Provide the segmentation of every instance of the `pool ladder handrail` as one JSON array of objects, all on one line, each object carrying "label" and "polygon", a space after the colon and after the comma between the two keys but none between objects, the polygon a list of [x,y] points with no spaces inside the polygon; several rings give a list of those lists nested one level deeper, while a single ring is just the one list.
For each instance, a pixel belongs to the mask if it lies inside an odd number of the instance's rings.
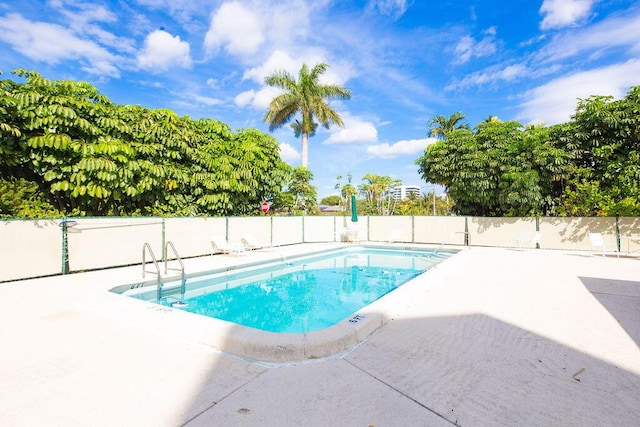
[{"label": "pool ladder handrail", "polygon": [[[167,241],[165,244],[165,249],[164,272],[165,276],[169,270],[181,271],[181,285],[180,289],[181,299],[184,299],[184,295],[186,291],[186,279],[184,263],[183,262],[175,247],[171,241]],[[168,268],[168,249],[171,248],[175,258],[180,264],[180,268]],[[159,285],[158,290],[158,300],[160,300],[162,296],[162,285]]]},{"label": "pool ladder handrail", "polygon": [[142,277],[145,278],[146,270],[146,255],[147,250],[155,267],[157,276],[157,284],[158,288],[161,288],[162,279],[159,265],[149,243],[144,243],[142,250]]}]

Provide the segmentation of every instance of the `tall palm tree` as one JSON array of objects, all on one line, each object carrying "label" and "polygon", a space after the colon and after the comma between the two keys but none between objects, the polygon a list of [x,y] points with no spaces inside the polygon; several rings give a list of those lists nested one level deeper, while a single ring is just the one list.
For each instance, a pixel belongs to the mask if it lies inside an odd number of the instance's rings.
[{"label": "tall palm tree", "polygon": [[282,89],[284,92],[273,99],[263,120],[269,124],[269,131],[279,128],[299,114],[302,120],[297,120],[291,125],[296,135],[301,135],[302,166],[307,167],[308,161],[308,138],[314,134],[317,127],[316,118],[327,130],[332,122],[344,128],[342,120],[337,112],[329,106],[326,100],[330,98],[348,99],[352,96],[350,90],[338,85],[326,85],[318,83],[320,75],[326,71],[329,66],[325,63],[318,63],[310,71],[305,63],[303,64],[297,79],[285,70],[278,70],[265,78],[265,84]]},{"label": "tall palm tree", "polygon": [[448,118],[443,115],[436,116],[430,121],[428,125],[430,129],[428,134],[438,138],[445,139],[447,134],[455,130],[462,129],[469,129],[468,124],[464,123],[465,115],[459,112],[454,113]]}]

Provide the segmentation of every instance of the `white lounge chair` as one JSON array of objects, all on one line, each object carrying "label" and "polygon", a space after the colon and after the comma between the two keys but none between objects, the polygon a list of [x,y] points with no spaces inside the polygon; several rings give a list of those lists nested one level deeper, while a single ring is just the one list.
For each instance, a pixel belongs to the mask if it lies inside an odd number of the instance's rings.
[{"label": "white lounge chair", "polygon": [[540,242],[541,238],[541,232],[538,231],[532,232],[524,230],[521,230],[516,241],[517,247],[520,248],[521,246],[526,248],[531,247],[536,248]]},{"label": "white lounge chair", "polygon": [[[589,233],[589,238],[591,243],[592,249],[592,250],[596,250],[597,249],[602,251],[602,256],[606,256],[606,245],[603,237],[601,233]],[[619,252],[616,251],[617,256],[619,257]]]},{"label": "white lounge chair", "polygon": [[253,234],[249,233],[244,233],[241,238],[243,244],[245,249],[254,250],[264,249],[266,250],[274,248],[271,244],[265,245],[260,243]]},{"label": "white lounge chair", "polygon": [[230,244],[225,237],[220,235],[212,236],[212,241],[211,241],[214,253],[233,254],[239,255],[245,251],[244,245],[238,244]]}]

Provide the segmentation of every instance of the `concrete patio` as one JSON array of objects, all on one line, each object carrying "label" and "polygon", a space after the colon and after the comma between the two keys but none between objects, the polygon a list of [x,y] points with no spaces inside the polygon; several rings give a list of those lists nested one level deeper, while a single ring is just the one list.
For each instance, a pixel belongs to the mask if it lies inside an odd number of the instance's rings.
[{"label": "concrete patio", "polygon": [[[0,425],[15,426],[57,425],[70,426],[291,426],[469,426],[524,425],[627,426],[640,424],[640,259],[594,256],[590,253],[469,247],[423,276],[426,285],[404,289],[392,320],[349,351],[325,358],[293,363],[263,363],[242,359],[184,335],[155,328],[112,310],[98,310],[93,302],[112,284],[139,274],[140,266],[5,283],[0,283],[0,295],[3,307],[0,311]],[[243,262],[242,257],[218,256],[187,261],[210,265]],[[281,249],[295,254],[302,246],[294,245]],[[145,310],[164,310],[156,306]]]}]

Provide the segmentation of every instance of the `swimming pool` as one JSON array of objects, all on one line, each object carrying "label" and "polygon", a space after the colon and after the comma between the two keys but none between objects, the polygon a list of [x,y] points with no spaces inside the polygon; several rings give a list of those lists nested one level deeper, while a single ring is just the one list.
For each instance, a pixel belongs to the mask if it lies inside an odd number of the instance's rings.
[{"label": "swimming pool", "polygon": [[[324,329],[350,317],[357,323],[357,318],[352,317],[359,310],[368,305],[451,256],[454,252],[406,248],[358,247],[343,248],[299,257],[285,257],[269,262],[212,272],[189,278],[184,296],[179,294],[158,300],[155,287],[147,286],[128,290],[123,294],[139,299],[265,331],[280,333],[305,333]],[[165,283],[166,288],[179,289],[181,282]],[[186,306],[175,306],[176,301],[184,302]]]}]

